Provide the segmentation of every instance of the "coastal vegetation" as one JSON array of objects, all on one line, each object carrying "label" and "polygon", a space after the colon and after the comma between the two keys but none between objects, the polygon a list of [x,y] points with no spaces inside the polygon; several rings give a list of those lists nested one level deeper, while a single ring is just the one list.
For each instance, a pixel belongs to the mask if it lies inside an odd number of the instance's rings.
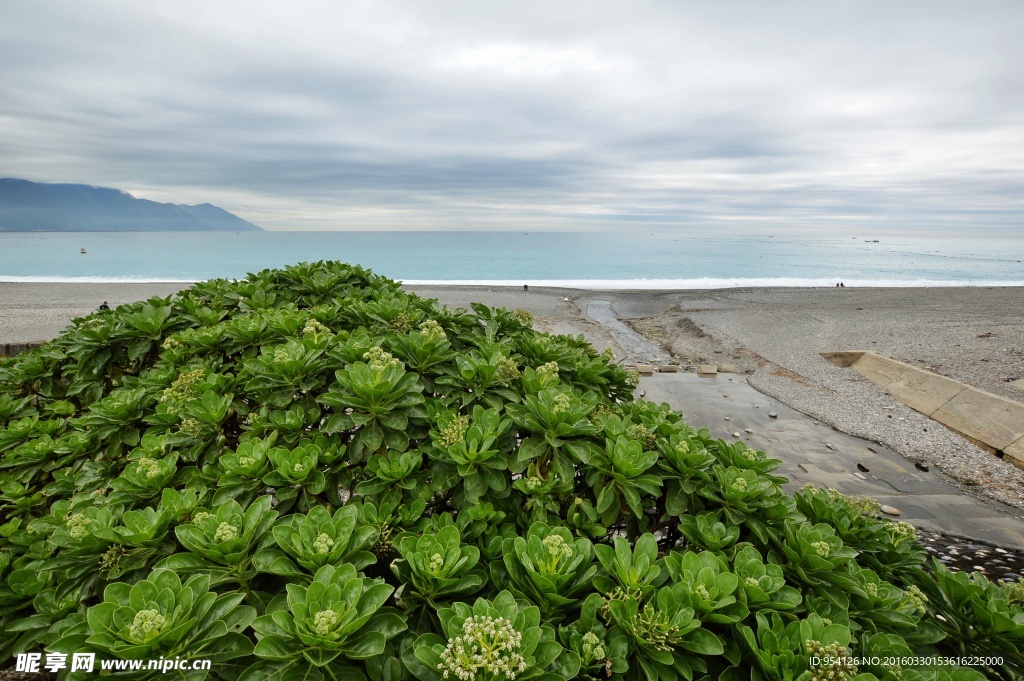
[{"label": "coastal vegetation", "polygon": [[[45,346],[0,363],[0,660],[24,652],[94,652],[102,659],[210,659],[210,671],[174,671],[178,678],[403,680],[740,679],[770,680],[1014,678],[1024,671],[1024,589],[927,563],[912,526],[879,518],[877,503],[811,487],[787,495],[774,457],[694,428],[667,406],[632,398],[637,378],[581,338],[533,331],[529,313],[476,305],[450,311],[360,267],[330,262],[263,271],[239,281],[205,281],[171,298],[156,298],[83,317]],[[140,671],[113,677],[161,678],[161,671]],[[61,679],[89,678],[64,669]]]}]

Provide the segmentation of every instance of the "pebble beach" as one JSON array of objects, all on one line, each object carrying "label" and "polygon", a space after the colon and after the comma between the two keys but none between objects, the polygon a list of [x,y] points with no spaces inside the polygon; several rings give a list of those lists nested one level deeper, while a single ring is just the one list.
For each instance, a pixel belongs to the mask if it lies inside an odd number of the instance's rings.
[{"label": "pebble beach", "polygon": [[[1024,471],[894,400],[860,375],[824,360],[819,352],[868,349],[1010,399],[1024,402],[1024,287],[890,288],[777,288],[668,291],[593,291],[576,289],[457,286],[410,286],[419,295],[436,298],[450,307],[467,307],[471,301],[532,312],[538,328],[556,333],[584,334],[600,349],[611,347],[620,361],[648,361],[678,364],[681,370],[693,370],[698,363],[731,364],[760,392],[841,431],[882,444],[910,460],[941,471],[971,495],[995,499],[1024,510]],[[74,318],[91,313],[106,299],[112,306],[155,296],[170,296],[188,284],[0,283],[0,344],[52,339]],[[622,349],[608,329],[586,314],[593,301],[606,301],[616,316],[653,343],[648,357]]]}]

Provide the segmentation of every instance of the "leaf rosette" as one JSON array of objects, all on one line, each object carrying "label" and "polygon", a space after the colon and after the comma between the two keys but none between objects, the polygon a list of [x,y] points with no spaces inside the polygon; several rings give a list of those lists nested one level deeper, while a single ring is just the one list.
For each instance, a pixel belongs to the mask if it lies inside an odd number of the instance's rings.
[{"label": "leaf rosette", "polygon": [[267,613],[251,622],[258,638],[254,653],[260,660],[245,671],[240,681],[339,678],[361,676],[351,663],[383,654],[387,641],[406,629],[405,621],[393,609],[381,607],[394,591],[390,585],[361,576],[351,564],[329,565],[319,569],[308,587],[292,584],[286,586],[287,594],[275,598],[268,607]]}]

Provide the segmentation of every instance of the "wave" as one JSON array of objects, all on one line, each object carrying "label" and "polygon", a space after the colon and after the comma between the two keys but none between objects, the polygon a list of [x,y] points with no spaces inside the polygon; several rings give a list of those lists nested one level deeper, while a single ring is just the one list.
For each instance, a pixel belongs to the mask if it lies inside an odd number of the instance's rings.
[{"label": "wave", "polygon": [[[397,279],[407,286],[519,287],[523,286],[611,291],[616,290],[676,290],[738,288],[835,288],[840,279],[810,278],[698,278],[692,279],[578,279],[460,280]],[[842,279],[845,287],[895,288],[914,287],[1024,287],[1024,280],[943,280],[921,279],[908,280],[886,279]],[[153,277],[117,277],[89,276],[67,277],[43,275],[0,275],[0,283],[50,283],[143,284],[192,284],[199,280]]]},{"label": "wave", "polygon": [[904,280],[873,280],[786,278],[699,278],[695,279],[642,279],[600,280],[592,279],[568,280],[401,280],[403,284],[410,286],[427,286],[520,287],[524,285],[543,287],[595,290],[674,290],[740,288],[806,288],[819,287],[834,288],[841,280],[845,287],[893,288],[898,287],[1024,287],[1024,280],[1006,281],[964,280],[932,280],[926,279]]}]

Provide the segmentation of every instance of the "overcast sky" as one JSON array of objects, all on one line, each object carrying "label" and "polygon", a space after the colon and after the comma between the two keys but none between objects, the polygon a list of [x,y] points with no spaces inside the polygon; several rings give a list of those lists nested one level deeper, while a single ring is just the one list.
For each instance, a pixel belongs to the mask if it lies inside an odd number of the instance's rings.
[{"label": "overcast sky", "polygon": [[177,0],[173,2],[2,0],[0,9],[0,176],[118,187],[143,198],[180,203],[212,202],[268,229],[626,229],[779,233],[797,231],[830,236],[908,232],[1024,236],[1024,1],[746,2],[522,2]]}]

